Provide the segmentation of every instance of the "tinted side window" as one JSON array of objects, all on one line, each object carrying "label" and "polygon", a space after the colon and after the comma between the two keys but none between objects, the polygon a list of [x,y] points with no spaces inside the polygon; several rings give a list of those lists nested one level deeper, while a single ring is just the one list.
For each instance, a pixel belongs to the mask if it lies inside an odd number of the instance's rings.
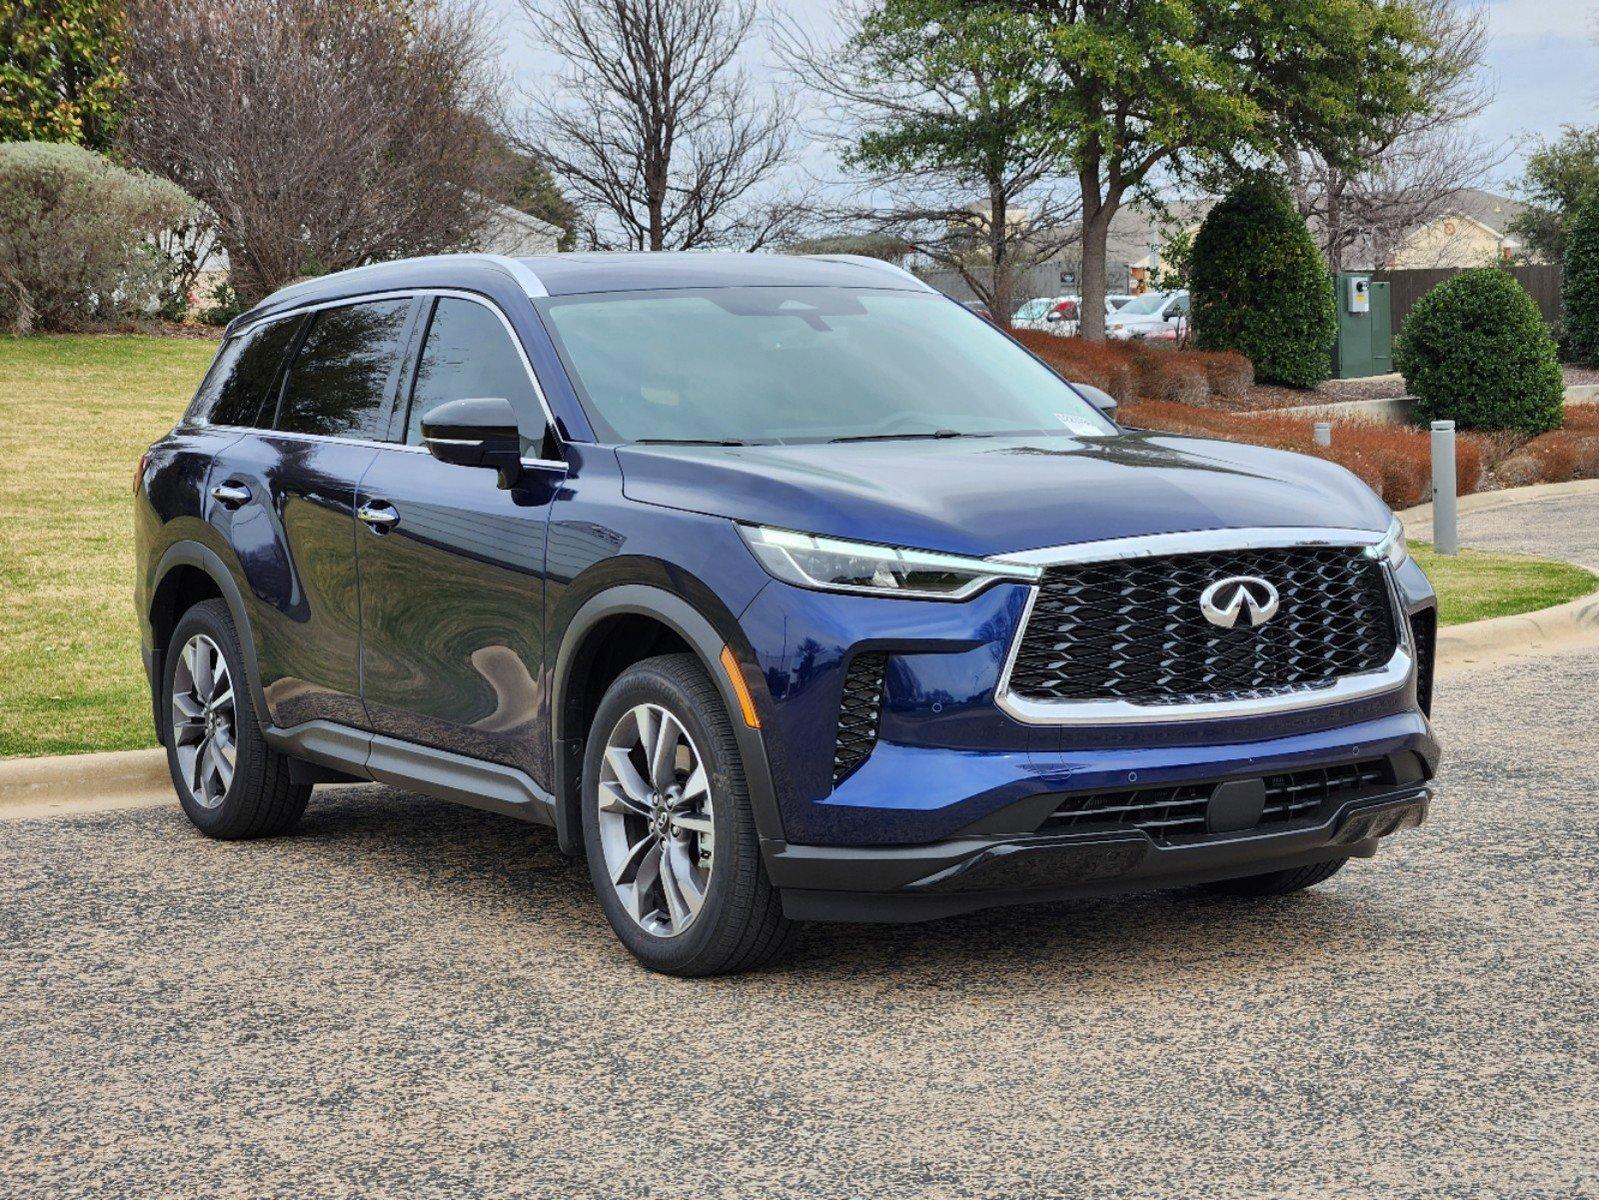
[{"label": "tinted side window", "polygon": [[499,397],[509,400],[518,416],[524,456],[542,455],[546,420],[519,351],[497,313],[475,302],[445,297],[437,302],[419,360],[412,393],[406,436],[406,444],[420,444],[422,417],[434,407],[454,399]]},{"label": "tinted side window", "polygon": [[312,323],[289,372],[276,426],[283,431],[380,440],[386,435],[386,397],[402,353],[401,341],[411,301],[403,298],[321,310],[310,317]]},{"label": "tinted side window", "polygon": [[271,412],[267,413],[263,422],[262,407],[300,322],[300,318],[288,318],[252,328],[230,339],[221,350],[190,410],[191,419],[204,420],[216,425],[255,426],[270,422]]}]

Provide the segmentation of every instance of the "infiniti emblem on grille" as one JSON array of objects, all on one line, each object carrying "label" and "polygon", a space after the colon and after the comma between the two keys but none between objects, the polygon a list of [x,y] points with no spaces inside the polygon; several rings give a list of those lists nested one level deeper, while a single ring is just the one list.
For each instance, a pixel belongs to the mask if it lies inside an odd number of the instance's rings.
[{"label": "infiniti emblem on grille", "polygon": [[1279,610],[1279,595],[1276,588],[1266,580],[1252,576],[1234,576],[1217,581],[1206,588],[1200,598],[1200,607],[1207,621],[1221,628],[1234,628],[1241,614],[1247,607],[1250,627],[1260,626],[1272,618]]}]

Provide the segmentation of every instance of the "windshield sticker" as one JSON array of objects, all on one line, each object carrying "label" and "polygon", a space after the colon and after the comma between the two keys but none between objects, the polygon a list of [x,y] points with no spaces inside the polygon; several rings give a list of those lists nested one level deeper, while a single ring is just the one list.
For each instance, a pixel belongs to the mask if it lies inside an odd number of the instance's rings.
[{"label": "windshield sticker", "polygon": [[1057,412],[1053,414],[1067,430],[1076,435],[1089,436],[1095,436],[1104,434],[1104,429],[1094,422],[1079,415]]}]

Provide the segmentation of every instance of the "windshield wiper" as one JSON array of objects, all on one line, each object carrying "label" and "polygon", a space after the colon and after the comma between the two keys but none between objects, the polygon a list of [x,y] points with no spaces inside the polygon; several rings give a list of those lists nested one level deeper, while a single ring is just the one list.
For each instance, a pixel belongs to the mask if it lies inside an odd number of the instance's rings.
[{"label": "windshield wiper", "polygon": [[980,433],[964,433],[951,429],[940,429],[932,432],[905,432],[842,436],[829,439],[831,443],[840,443],[888,440],[921,439],[945,439],[967,437],[983,437],[991,435]]},{"label": "windshield wiper", "polygon": [[636,440],[636,444],[651,445],[697,445],[726,446],[737,447],[751,444],[741,439],[689,438],[642,438]]}]

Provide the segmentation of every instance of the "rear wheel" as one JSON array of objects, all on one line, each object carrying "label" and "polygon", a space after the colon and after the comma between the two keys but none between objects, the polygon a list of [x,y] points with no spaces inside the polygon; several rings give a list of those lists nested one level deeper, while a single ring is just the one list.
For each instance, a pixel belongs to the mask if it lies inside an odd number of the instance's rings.
[{"label": "rear wheel", "polygon": [[780,898],[765,875],[740,757],[729,718],[713,683],[692,655],[651,658],[628,669],[607,690],[590,729],[583,776],[583,829],[590,872],[605,915],[621,942],[649,969],[679,976],[702,976],[751,970],[776,959],[791,942],[795,925],[782,916]]},{"label": "rear wheel", "polygon": [[1206,889],[1221,894],[1247,898],[1281,896],[1302,890],[1320,884],[1335,875],[1348,861],[1346,857],[1306,866],[1206,884]]},{"label": "rear wheel", "polygon": [[286,831],[299,819],[309,799],[311,786],[290,783],[287,758],[271,749],[263,739],[231,614],[222,599],[212,599],[193,606],[178,622],[165,657],[163,707],[169,768],[183,809],[197,829],[214,838],[235,839],[268,836]]}]

